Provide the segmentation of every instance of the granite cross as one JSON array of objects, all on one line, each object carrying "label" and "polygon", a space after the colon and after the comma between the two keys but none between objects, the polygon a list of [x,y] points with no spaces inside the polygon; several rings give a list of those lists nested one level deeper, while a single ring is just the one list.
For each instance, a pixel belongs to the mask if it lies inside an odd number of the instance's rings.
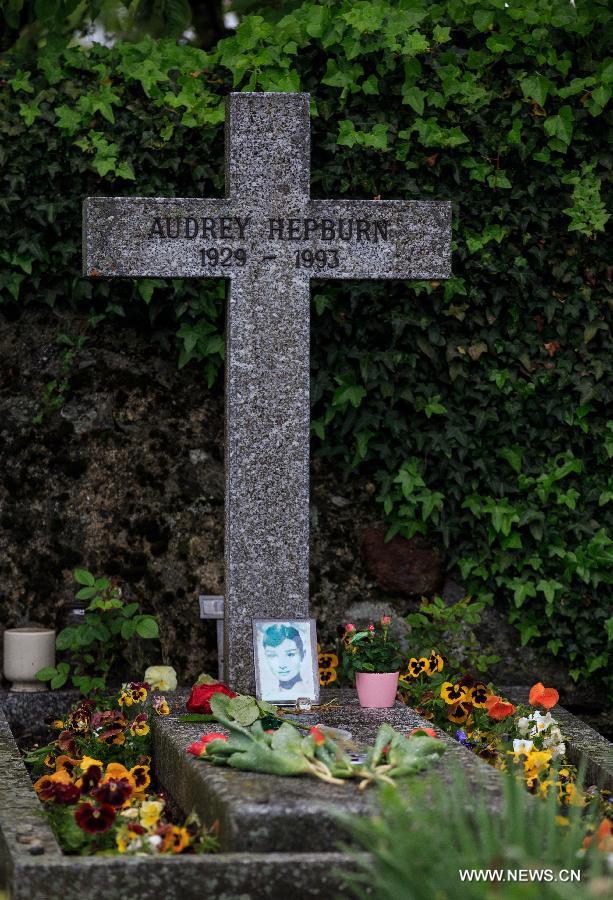
[{"label": "granite cross", "polygon": [[309,348],[310,279],[442,279],[450,276],[450,202],[337,200],[310,200],[310,155],[309,94],[299,93],[232,93],[226,109],[226,199],[87,198],[83,207],[84,276],[99,278],[119,277],[230,278],[226,333],[225,678],[237,691],[252,692],[254,685],[251,618],[306,618],[309,614]]}]

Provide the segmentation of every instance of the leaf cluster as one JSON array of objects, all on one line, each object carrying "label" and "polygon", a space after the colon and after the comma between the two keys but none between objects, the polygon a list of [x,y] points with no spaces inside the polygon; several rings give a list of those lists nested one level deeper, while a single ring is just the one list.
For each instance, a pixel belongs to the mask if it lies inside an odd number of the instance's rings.
[{"label": "leaf cluster", "polygon": [[361,790],[374,782],[393,783],[392,779],[408,776],[425,769],[444,753],[444,745],[440,741],[426,736],[407,738],[385,723],[380,727],[373,747],[369,749],[364,762],[358,766],[353,764],[341,741],[336,740],[316,727],[304,735],[295,725],[285,720],[277,729],[266,731],[258,718],[249,726],[241,724],[231,711],[232,698],[217,692],[211,699],[211,708],[216,721],[227,728],[230,733],[228,740],[213,740],[206,746],[206,758],[216,765],[225,765],[242,770],[285,776],[308,775],[332,784],[342,784],[346,779],[359,778]]},{"label": "leaf cluster", "polygon": [[[535,801],[514,776],[503,776],[503,805],[495,807],[485,790],[468,783],[465,773],[459,767],[451,771],[450,783],[440,780],[426,784],[414,783],[409,793],[384,786],[381,790],[379,815],[369,818],[341,818],[341,824],[349,830],[360,851],[354,851],[355,868],[347,867],[340,873],[352,896],[363,898],[375,896],[379,900],[428,900],[436,896],[458,897],[459,872],[465,870],[498,870],[504,873],[500,883],[466,880],[462,883],[461,896],[470,900],[495,896],[508,900],[519,897],[552,900],[570,900],[592,896],[590,875],[595,879],[604,874],[605,854],[595,850],[595,841],[584,853],[582,845],[590,820],[579,806],[571,806],[565,813],[565,821],[557,821],[558,811],[554,792],[549,792],[546,800]],[[551,869],[554,874],[552,881],[516,884],[504,877],[508,869],[517,870]],[[581,881],[566,882],[556,876],[564,869],[571,871],[581,870]],[[607,882],[602,880],[603,889],[607,891]]]},{"label": "leaf cluster", "polygon": [[485,673],[499,658],[481,646],[472,627],[479,624],[486,602],[467,596],[449,604],[436,594],[432,599],[422,598],[419,609],[405,617],[409,628],[409,642],[412,654],[418,657],[428,657],[433,648],[446,659],[452,668],[464,668]]},{"label": "leaf cluster", "polygon": [[58,633],[56,640],[56,648],[69,658],[52,667],[45,667],[35,674],[39,681],[49,681],[51,689],[60,689],[69,680],[84,695],[105,691],[111,678],[116,677],[114,667],[118,659],[125,654],[135,639],[155,639],[160,635],[157,619],[153,615],[139,613],[139,602],[124,603],[121,590],[105,578],[97,578],[87,570],[77,568],[74,572],[75,581],[82,586],[76,593],[76,599],[90,602],[85,609],[83,624],[70,625]]}]

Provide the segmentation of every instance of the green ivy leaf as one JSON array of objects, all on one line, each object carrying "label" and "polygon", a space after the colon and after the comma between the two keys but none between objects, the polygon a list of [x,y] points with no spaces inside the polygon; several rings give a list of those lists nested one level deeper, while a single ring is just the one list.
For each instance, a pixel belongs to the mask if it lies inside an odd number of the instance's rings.
[{"label": "green ivy leaf", "polygon": [[493,26],[495,15],[493,10],[479,9],[474,12],[472,19],[473,23],[477,29],[477,30],[482,32],[491,30]]},{"label": "green ivy leaf", "polygon": [[36,679],[42,681],[49,681],[54,678],[58,675],[58,670],[54,667],[44,667],[36,673]]},{"label": "green ivy leaf", "polygon": [[82,114],[74,108],[65,105],[61,105],[55,108],[56,120],[56,127],[66,131],[71,135],[77,132],[83,126],[83,119]]},{"label": "green ivy leaf", "polygon": [[424,111],[424,100],[426,96],[426,92],[414,85],[403,89],[402,97],[403,103],[407,104],[413,108],[417,114],[421,116]]},{"label": "green ivy leaf", "polygon": [[18,69],[13,78],[9,80],[9,85],[11,86],[12,90],[16,92],[23,91],[27,93],[34,93],[34,88],[30,82],[30,72]]},{"label": "green ivy leaf", "polygon": [[567,106],[563,106],[556,115],[551,116],[545,120],[544,125],[545,132],[551,137],[557,139],[564,145],[568,146],[571,142],[573,131],[573,116],[572,109]]},{"label": "green ivy leaf", "polygon": [[524,96],[529,99],[534,99],[543,108],[549,93],[553,94],[555,90],[555,85],[551,80],[539,74],[537,74],[523,79],[520,83],[521,90]]},{"label": "green ivy leaf", "polygon": [[335,392],[332,399],[332,406],[345,406],[350,403],[354,408],[358,408],[363,400],[367,395],[367,391],[362,387],[348,380],[339,379],[340,386]]}]

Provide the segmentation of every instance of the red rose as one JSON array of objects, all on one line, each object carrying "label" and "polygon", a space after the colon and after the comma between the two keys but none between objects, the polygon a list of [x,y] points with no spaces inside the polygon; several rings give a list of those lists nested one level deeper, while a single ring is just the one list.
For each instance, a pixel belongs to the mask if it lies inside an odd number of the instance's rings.
[{"label": "red rose", "polygon": [[191,692],[189,700],[187,702],[187,711],[194,713],[211,714],[210,698],[214,693],[222,693],[230,697],[235,697],[236,693],[232,691],[222,683],[216,683],[208,685],[194,685]]},{"label": "red rose", "polygon": [[197,741],[191,744],[187,748],[187,752],[199,758],[206,755],[206,745],[215,740],[227,741],[228,737],[222,733],[216,732],[211,732],[211,733],[204,735]]}]

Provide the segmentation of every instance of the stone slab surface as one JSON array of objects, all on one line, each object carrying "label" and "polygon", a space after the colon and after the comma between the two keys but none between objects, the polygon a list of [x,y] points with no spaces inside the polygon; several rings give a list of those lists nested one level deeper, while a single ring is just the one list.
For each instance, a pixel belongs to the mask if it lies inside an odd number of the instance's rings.
[{"label": "stone slab surface", "polygon": [[19,859],[12,869],[9,887],[11,900],[280,900],[291,897],[297,900],[325,900],[347,896],[341,891],[338,870],[353,865],[353,860],[340,853],[318,854],[301,853],[297,854],[270,853],[266,854],[221,854],[169,858],[63,857],[58,860]]},{"label": "stone slab surface", "polygon": [[[440,201],[305,200],[300,204],[272,198],[251,197],[241,200],[170,198],[88,198],[83,205],[84,264],[83,275],[93,278],[137,278],[158,277],[191,278],[227,278],[251,282],[266,275],[274,277],[288,273],[308,285],[309,278],[340,279],[440,279],[450,277],[450,245],[451,205]],[[302,257],[302,251],[322,252],[328,256]]]},{"label": "stone slab surface", "polygon": [[[294,852],[299,850],[325,852],[334,850],[339,840],[339,827],[336,816],[339,812],[352,816],[373,814],[376,806],[376,790],[360,792],[355,781],[340,786],[328,785],[309,776],[289,778],[245,772],[223,767],[214,767],[185,753],[187,746],[208,731],[224,731],[216,724],[181,724],[177,719],[185,710],[182,692],[178,691],[172,701],[172,715],[154,722],[154,739],[156,770],[174,800],[184,809],[194,807],[206,822],[219,822],[221,847],[228,852],[268,852],[274,847],[277,851]],[[379,726],[386,721],[407,734],[412,728],[428,725],[409,708],[399,703],[389,710],[365,710],[360,707],[354,690],[347,689],[340,691],[325,691],[325,699],[340,698],[342,709],[299,716],[299,721],[309,725],[320,723],[348,729],[358,744],[372,745]],[[500,800],[500,774],[441,731],[440,736],[446,746],[446,754],[424,777],[450,780],[455,766],[463,768],[470,784],[483,790],[489,802],[495,806]]]},{"label": "stone slab surface", "polygon": [[261,274],[257,287],[241,278],[231,281],[226,328],[226,374],[225,463],[225,610],[224,629],[226,678],[244,692],[255,694],[252,619],[306,619],[309,615],[309,453],[310,431],[309,374],[309,316],[308,285],[284,271],[278,277]]}]

